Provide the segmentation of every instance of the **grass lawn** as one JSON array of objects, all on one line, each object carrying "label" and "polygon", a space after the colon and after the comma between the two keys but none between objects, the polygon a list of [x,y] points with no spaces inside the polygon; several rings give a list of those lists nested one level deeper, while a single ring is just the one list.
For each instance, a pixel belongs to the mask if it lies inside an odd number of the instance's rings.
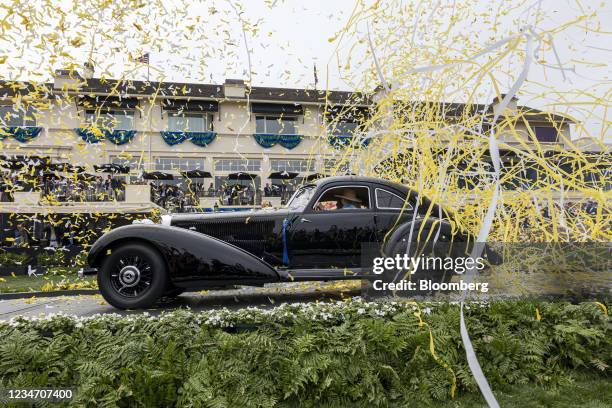
[{"label": "grass lawn", "polygon": [[74,268],[56,268],[49,271],[50,273],[40,276],[27,276],[21,275],[0,277],[0,293],[30,292],[33,291],[47,291],[81,289],[97,289],[96,276],[87,276],[82,279],[77,278],[77,270]]},{"label": "grass lawn", "polygon": [[[572,384],[564,386],[554,390],[548,390],[534,384],[509,386],[503,389],[493,389],[494,393],[501,407],[538,408],[542,407],[557,408],[574,407],[591,408],[603,408],[612,407],[612,393],[611,388],[612,382],[610,378],[587,375],[579,375]],[[439,405],[443,408],[487,408],[486,403],[480,394],[465,394],[451,401]]]}]

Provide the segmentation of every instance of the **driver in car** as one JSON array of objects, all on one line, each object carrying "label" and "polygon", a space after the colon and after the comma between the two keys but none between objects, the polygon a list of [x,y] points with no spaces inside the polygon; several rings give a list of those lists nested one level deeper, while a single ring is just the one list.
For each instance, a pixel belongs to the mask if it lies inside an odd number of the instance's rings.
[{"label": "driver in car", "polygon": [[334,197],[339,199],[336,208],[339,209],[349,209],[362,208],[362,202],[356,195],[354,190],[347,190],[342,194],[337,195]]}]

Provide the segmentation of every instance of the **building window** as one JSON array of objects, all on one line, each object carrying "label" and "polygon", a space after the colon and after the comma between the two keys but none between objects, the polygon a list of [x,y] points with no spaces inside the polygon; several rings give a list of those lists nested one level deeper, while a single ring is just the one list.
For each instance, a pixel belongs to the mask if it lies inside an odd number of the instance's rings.
[{"label": "building window", "polygon": [[533,128],[536,136],[536,139],[540,142],[554,143],[558,141],[558,134],[557,130],[553,127],[543,127],[537,126]]},{"label": "building window", "polygon": [[272,171],[277,172],[277,171],[300,172],[310,172],[314,171],[314,161],[305,159],[271,159],[270,162]]},{"label": "building window", "polygon": [[215,171],[240,172],[256,172],[261,171],[261,160],[257,159],[216,159],[214,165]]},{"label": "building window", "polygon": [[256,133],[279,134],[296,134],[296,117],[278,116],[256,116]]},{"label": "building window", "polygon": [[86,112],[85,118],[88,125],[94,125],[101,129],[133,130],[134,125],[134,116],[132,112],[120,111],[112,111],[107,113],[97,112]]},{"label": "building window", "polygon": [[358,131],[359,125],[357,122],[351,121],[339,121],[341,122],[331,123],[330,126],[330,131],[332,135],[339,136],[346,136],[348,135],[353,136]]},{"label": "building window", "polygon": [[155,169],[161,171],[180,171],[203,170],[204,168],[204,159],[196,158],[155,158]]},{"label": "building window", "polygon": [[11,127],[32,126],[36,126],[36,119],[33,107],[24,108],[20,108],[13,105],[0,105],[0,124],[3,126]]},{"label": "building window", "polygon": [[212,115],[195,113],[168,113],[168,131],[187,132],[204,132],[213,130],[213,124]]},{"label": "building window", "polygon": [[348,160],[328,159],[324,159],[324,169],[326,174],[330,173],[341,174],[348,174],[350,171],[350,166]]}]

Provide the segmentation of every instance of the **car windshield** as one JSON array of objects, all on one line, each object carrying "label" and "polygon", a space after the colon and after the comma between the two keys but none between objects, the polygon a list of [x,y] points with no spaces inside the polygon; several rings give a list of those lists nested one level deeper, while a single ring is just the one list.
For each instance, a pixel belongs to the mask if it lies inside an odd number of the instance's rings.
[{"label": "car windshield", "polygon": [[303,211],[306,206],[309,202],[315,190],[315,186],[311,185],[307,186],[301,188],[296,191],[287,204],[286,208],[292,211]]}]

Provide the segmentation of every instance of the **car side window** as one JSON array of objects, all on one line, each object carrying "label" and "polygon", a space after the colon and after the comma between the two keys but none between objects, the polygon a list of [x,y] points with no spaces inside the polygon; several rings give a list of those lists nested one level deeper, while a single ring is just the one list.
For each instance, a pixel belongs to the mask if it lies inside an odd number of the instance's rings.
[{"label": "car side window", "polygon": [[354,209],[370,209],[369,196],[369,190],[367,187],[347,186],[341,187],[331,187],[322,194],[317,202],[312,208],[316,211],[332,211]]},{"label": "car side window", "polygon": [[[378,209],[396,209],[401,210],[404,206],[404,199],[397,195],[387,190],[379,188],[375,189],[376,200],[376,204]],[[404,208],[411,211],[412,207],[408,202]]]}]

